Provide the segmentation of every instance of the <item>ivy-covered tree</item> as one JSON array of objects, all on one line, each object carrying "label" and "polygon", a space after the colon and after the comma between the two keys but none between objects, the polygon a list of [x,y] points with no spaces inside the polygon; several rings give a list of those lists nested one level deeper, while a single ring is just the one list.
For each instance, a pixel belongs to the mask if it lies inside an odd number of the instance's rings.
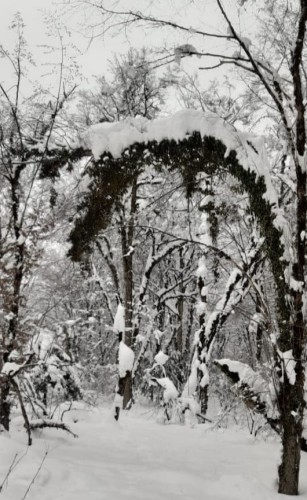
[{"label": "ivy-covered tree", "polygon": [[[273,347],[275,354],[274,377],[281,423],[281,432],[283,447],[282,462],[279,469],[279,493],[297,495],[300,458],[300,444],[305,404],[304,395],[306,331],[305,324],[305,253],[306,213],[306,109],[304,101],[306,85],[306,42],[307,5],[305,0],[298,0],[294,2],[270,1],[257,3],[257,13],[252,2],[240,0],[232,13],[221,0],[216,0],[217,11],[220,15],[216,30],[206,30],[207,18],[201,19],[202,6],[199,5],[198,23],[195,28],[185,24],[184,20],[157,16],[153,3],[144,11],[128,11],[118,3],[116,9],[111,2],[93,0],[90,4],[101,16],[101,26],[109,29],[115,18],[129,29],[137,23],[159,26],[168,30],[174,29],[182,35],[182,43],[166,56],[165,60],[179,62],[185,57],[198,56],[204,58],[203,70],[233,66],[241,77],[248,89],[250,116],[254,126],[261,120],[272,125],[278,138],[270,147],[270,162],[261,154],[262,146],[252,140],[245,141],[241,136],[237,136],[237,144],[230,145],[229,149],[236,152],[236,158],[217,141],[226,144],[221,135],[222,123],[219,131],[201,130],[204,140],[199,142],[195,135],[189,139],[183,139],[183,143],[189,142],[194,155],[198,152],[206,159],[207,165],[225,167],[238,179],[243,190],[249,194],[250,211],[258,221],[260,234],[264,240],[262,249],[271,269],[275,291],[275,306],[271,314],[270,331],[275,343]],[[164,154],[164,162],[168,164],[168,158],[176,159],[179,170],[182,164],[183,151],[174,143],[161,141],[154,147],[163,156],[162,143],[168,152]],[[248,14],[255,20],[255,30],[244,34],[242,27]],[[189,158],[189,176],[198,163]],[[131,151],[131,157],[137,156],[138,144]],[[197,3],[193,2],[190,7],[198,9]],[[203,144],[207,151],[203,155]],[[156,135],[153,139],[162,139]]]},{"label": "ivy-covered tree", "polygon": [[[227,289],[215,314],[205,321],[204,337],[199,339],[200,358],[205,370],[212,333],[241,299],[245,287],[254,279],[261,254],[269,264],[275,288],[275,298],[274,313],[276,320],[270,324],[270,336],[275,339],[272,347],[275,351],[273,373],[279,411],[279,421],[283,444],[283,460],[279,470],[281,485],[286,477],[289,481],[296,477],[300,454],[305,403],[304,398],[304,337],[300,333],[304,327],[302,301],[301,309],[297,309],[299,296],[303,301],[304,291],[297,273],[302,237],[295,238],[303,216],[298,202],[297,209],[298,226],[294,228],[288,217],[288,206],[283,206],[272,183],[269,164],[262,146],[249,137],[240,133],[216,117],[198,112],[186,111],[169,118],[150,122],[140,130],[137,119],[134,123],[110,126],[107,131],[104,127],[94,129],[96,161],[100,168],[103,181],[92,185],[91,195],[112,192],[112,196],[107,199],[99,218],[100,229],[107,227],[112,207],[132,183],[135,175],[139,175],[146,165],[155,165],[156,169],[167,167],[172,171],[180,171],[190,193],[200,174],[211,176],[218,171],[223,171],[237,180],[238,184],[248,197],[248,210],[257,222],[258,231],[241,269],[236,269],[230,279]],[[73,240],[73,251],[83,253],[88,238],[80,239],[80,231],[76,230],[73,234],[79,237]],[[222,249],[216,248],[217,256],[225,255]],[[207,240],[208,248],[214,249],[211,242]]]}]

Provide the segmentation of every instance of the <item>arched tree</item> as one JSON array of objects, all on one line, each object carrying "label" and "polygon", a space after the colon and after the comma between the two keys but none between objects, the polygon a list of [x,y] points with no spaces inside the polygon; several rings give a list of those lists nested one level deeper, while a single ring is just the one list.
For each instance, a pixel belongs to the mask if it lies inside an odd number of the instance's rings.
[{"label": "arched tree", "polygon": [[[306,210],[301,184],[303,173],[301,168],[297,170],[298,180],[297,204],[289,213],[287,204],[283,205],[272,182],[270,167],[261,142],[239,132],[214,115],[206,115],[201,112],[185,111],[171,117],[141,124],[137,119],[133,122],[97,127],[87,134],[87,145],[92,147],[100,173],[99,177],[90,187],[87,197],[91,202],[78,220],[71,235],[72,245],[71,256],[79,260],[97,230],[106,228],[110,220],[113,207],[133,183],[136,175],[140,175],[147,165],[154,166],[158,172],[161,167],[180,172],[189,192],[193,191],[199,175],[213,176],[217,171],[223,171],[234,178],[248,197],[248,210],[257,222],[258,234],[252,243],[245,262],[241,269],[237,269],[230,280],[223,300],[216,314],[206,322],[203,336],[199,338],[199,359],[205,367],[210,347],[210,337],[239,299],[237,284],[241,290],[253,280],[260,257],[266,260],[270,268],[275,290],[275,312],[276,322],[270,325],[270,332],[274,339],[275,364],[273,370],[279,414],[278,424],[281,430],[283,449],[282,463],[279,469],[280,491],[297,491],[305,403],[304,398],[304,351],[306,344],[306,333],[303,319],[305,295],[303,283],[305,274],[304,245]],[[213,248],[209,241],[208,246],[219,255],[223,257],[223,249]],[[296,223],[291,222],[294,210]]]}]

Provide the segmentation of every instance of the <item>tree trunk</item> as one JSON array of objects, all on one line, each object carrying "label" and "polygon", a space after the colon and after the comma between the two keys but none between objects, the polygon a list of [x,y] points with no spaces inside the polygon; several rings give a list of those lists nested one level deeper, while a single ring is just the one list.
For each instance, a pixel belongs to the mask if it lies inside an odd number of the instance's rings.
[{"label": "tree trunk", "polygon": [[301,442],[297,428],[292,416],[293,423],[289,423],[285,426],[282,441],[282,462],[278,469],[279,481],[279,485],[278,492],[287,495],[298,495],[299,473],[300,462]]},{"label": "tree trunk", "polygon": [[[10,419],[10,406],[9,397],[10,387],[9,383],[8,378],[5,374],[0,374],[0,432],[2,425],[5,430],[9,431]],[[0,373],[2,370],[3,366],[7,359],[8,352],[0,352]]]},{"label": "tree trunk", "polygon": [[178,316],[175,337],[175,342],[176,350],[180,352],[182,357],[184,349],[183,332],[183,322],[184,304],[184,300],[183,295],[185,291],[185,287],[183,283],[183,275],[184,265],[183,250],[181,247],[179,250],[179,269],[181,273],[181,280],[179,284],[179,290],[180,296],[178,297],[176,307],[177,305]]},{"label": "tree trunk", "polygon": [[131,371],[127,371],[124,377],[120,377],[118,383],[117,394],[122,400],[122,404],[117,403],[115,407],[115,420],[119,420],[120,410],[121,406],[124,409],[129,409],[132,399],[133,394],[132,393],[132,375]]},{"label": "tree trunk", "polygon": [[[123,258],[125,295],[125,332],[123,338],[126,345],[131,348],[133,343],[132,335],[133,319],[133,311],[132,307],[133,295],[133,284],[132,275],[133,271],[132,264],[133,266],[132,252],[130,256],[129,251],[130,251],[129,246],[125,245],[124,248],[126,248],[126,253]],[[132,379],[131,372],[127,372],[125,376],[119,379],[119,393],[123,398],[123,409],[126,409],[129,403],[132,399]],[[125,228],[122,229],[125,231]]]},{"label": "tree trunk", "polygon": [[125,377],[119,379],[119,389],[118,393],[123,397],[123,409],[129,409],[130,405],[132,401],[133,394],[132,389],[132,375],[131,371],[127,371]]},{"label": "tree trunk", "polygon": [[10,387],[6,377],[1,376],[0,379],[0,432],[2,426],[5,430],[9,431],[10,419],[10,410],[9,395]]},{"label": "tree trunk", "polygon": [[209,396],[208,391],[209,388],[207,384],[206,386],[202,387],[201,386],[199,391],[200,409],[201,407],[200,413],[204,416],[206,415],[208,408],[208,400]]},{"label": "tree trunk", "polygon": [[281,414],[282,434],[282,460],[278,470],[279,480],[279,493],[290,495],[298,495],[300,461],[303,427],[303,420],[305,403],[304,402],[304,371],[301,363],[297,363],[296,372],[296,381],[293,385],[286,379],[282,385],[282,391],[279,397],[280,410]]},{"label": "tree trunk", "polygon": [[[134,218],[137,211],[137,175],[132,186],[130,204],[130,215],[127,226],[124,220],[122,222],[121,235],[123,266],[125,299],[125,330],[123,340],[128,347],[132,348],[134,340],[133,337],[133,258]],[[118,392],[123,398],[123,409],[128,409],[133,397],[132,384],[132,374],[129,370],[125,376],[120,378]]]}]

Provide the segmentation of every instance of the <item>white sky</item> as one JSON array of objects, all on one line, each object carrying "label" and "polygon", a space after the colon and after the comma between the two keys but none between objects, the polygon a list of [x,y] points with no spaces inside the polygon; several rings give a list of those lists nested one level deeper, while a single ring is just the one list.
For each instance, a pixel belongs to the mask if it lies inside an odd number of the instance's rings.
[{"label": "white sky", "polygon": [[[79,34],[80,28],[77,24],[78,20],[88,25],[90,21],[86,11],[79,16],[56,17],[60,13],[59,0],[0,0],[1,15],[0,20],[0,43],[6,48],[12,46],[13,32],[7,29],[15,13],[19,10],[25,22],[25,37],[37,63],[35,74],[36,78],[46,73],[48,79],[57,77],[57,69],[45,65],[51,62],[60,62],[59,52],[47,53],[40,45],[45,44],[60,46],[59,37],[51,38],[46,35],[47,28],[44,22],[44,18],[47,13],[54,13],[55,24],[70,24],[71,35],[69,36],[60,28],[67,51],[66,64],[76,62],[81,68],[83,74],[90,79],[93,74],[106,74],[109,61],[115,53],[124,53],[132,46],[169,46],[174,47],[183,43],[193,43],[197,50],[207,51],[218,48],[218,41],[214,39],[214,46],[207,41],[208,45],[204,46],[204,39],[195,37],[193,33],[185,35],[180,31],[168,30],[159,28],[152,30],[134,27],[133,31],[116,35],[109,32],[106,36],[95,39],[88,48],[89,40]],[[188,0],[121,0],[121,4],[127,9],[133,7],[141,10],[149,6],[153,6],[157,16],[180,22],[185,25],[209,31],[224,33],[224,27],[217,12],[216,0],[208,0],[194,1]],[[0,78],[2,83],[9,81],[10,75],[4,61],[0,59]],[[183,63],[190,69],[196,69],[206,61],[194,57]],[[224,0],[227,6],[235,15],[234,0]],[[202,80],[211,80],[215,75],[204,72],[200,73]],[[72,69],[72,77],[79,81],[79,75]],[[100,19],[96,17],[91,22],[96,22]],[[75,45],[76,49],[70,46]],[[222,75],[222,71],[217,74]]]}]

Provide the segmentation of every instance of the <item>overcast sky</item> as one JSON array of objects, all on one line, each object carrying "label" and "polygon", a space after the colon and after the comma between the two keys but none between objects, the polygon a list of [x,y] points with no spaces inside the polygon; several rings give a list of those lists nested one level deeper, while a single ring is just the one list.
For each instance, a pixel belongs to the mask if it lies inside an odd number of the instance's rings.
[{"label": "overcast sky", "polygon": [[[66,60],[67,64],[76,62],[80,67],[84,77],[89,78],[94,74],[103,74],[107,72],[108,62],[116,54],[125,52],[131,47],[140,47],[144,45],[151,47],[163,46],[174,47],[183,43],[191,43],[195,45],[197,50],[207,51],[212,49],[211,42],[196,37],[192,32],[185,35],[177,30],[147,29],[134,27],[133,31],[123,32],[115,36],[115,32],[108,32],[105,37],[98,37],[89,46],[89,39],[81,35],[78,22],[87,25],[91,22],[97,22],[99,17],[88,19],[88,11],[84,11],[78,16],[59,16],[60,10],[59,4],[61,0],[0,0],[1,9],[0,26],[0,43],[6,48],[12,46],[13,34],[8,27],[17,11],[21,12],[25,25],[25,36],[38,67],[35,71],[38,78],[44,73],[48,79],[56,76],[57,71],[45,65],[60,60],[60,55],[57,51],[52,54],[41,47],[44,43],[59,47],[60,45],[58,36],[49,38],[46,34],[51,27],[57,25],[67,48]],[[140,10],[150,6],[154,8],[157,16],[179,22],[185,25],[209,31],[224,33],[224,26],[217,14],[216,0],[206,0],[192,2],[187,0],[120,0],[125,8],[134,7]],[[3,60],[0,60],[0,77],[2,82],[9,81],[9,72]],[[184,66],[197,69],[205,60],[194,57],[192,61],[184,61]],[[234,5],[234,0],[224,0],[228,10],[235,12]],[[200,74],[203,81],[212,79],[214,75],[204,72]],[[61,26],[62,21],[70,30],[70,37]],[[73,68],[72,76],[79,80],[79,76]],[[218,44],[215,38],[213,48],[218,50]],[[46,15],[49,19],[49,28],[45,24]],[[53,13],[54,23],[50,20]]]}]

